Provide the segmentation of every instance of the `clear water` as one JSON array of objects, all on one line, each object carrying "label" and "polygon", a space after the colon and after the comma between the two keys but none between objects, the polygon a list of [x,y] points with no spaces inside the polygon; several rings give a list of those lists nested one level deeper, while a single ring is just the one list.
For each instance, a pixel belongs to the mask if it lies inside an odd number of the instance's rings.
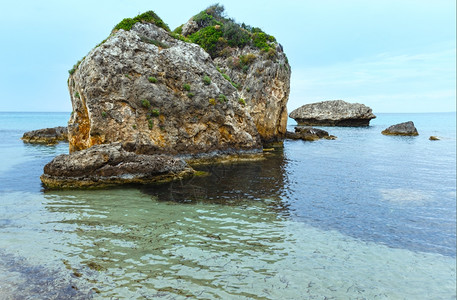
[{"label": "clear water", "polygon": [[[339,138],[333,142],[325,140],[316,142],[287,141],[283,150],[268,155],[264,161],[199,167],[210,172],[211,176],[162,185],[136,186],[100,190],[43,192],[39,179],[43,166],[55,156],[68,151],[68,145],[44,146],[23,144],[20,138],[24,131],[66,124],[69,114],[17,113],[0,113],[0,293],[0,299],[182,299],[186,298],[203,299],[456,299],[456,147],[455,114],[379,114],[369,128],[323,128]],[[410,120],[414,121],[420,133],[419,137],[387,137],[379,133],[389,125]],[[428,141],[430,134],[441,137],[441,141]]]}]

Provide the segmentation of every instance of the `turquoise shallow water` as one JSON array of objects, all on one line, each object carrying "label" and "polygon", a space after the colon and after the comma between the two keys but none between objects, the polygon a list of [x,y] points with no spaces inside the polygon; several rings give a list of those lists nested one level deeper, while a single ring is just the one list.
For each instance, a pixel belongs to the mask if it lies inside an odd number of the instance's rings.
[{"label": "turquoise shallow water", "polygon": [[[56,155],[67,152],[69,145],[37,146],[23,144],[19,139],[24,131],[65,124],[70,114],[0,113],[0,149],[3,160],[0,164],[0,299],[44,298],[57,299],[157,299],[219,299],[456,299],[456,151],[455,114],[379,114],[369,128],[326,128],[338,140],[313,142],[287,141],[283,150],[269,155],[263,161],[199,167],[210,172],[211,176],[162,185],[134,186],[104,190],[43,192],[38,178],[44,165]],[[413,119],[420,133],[419,137],[385,137],[379,132],[392,124]],[[428,141],[430,134],[441,137],[440,141]]]}]

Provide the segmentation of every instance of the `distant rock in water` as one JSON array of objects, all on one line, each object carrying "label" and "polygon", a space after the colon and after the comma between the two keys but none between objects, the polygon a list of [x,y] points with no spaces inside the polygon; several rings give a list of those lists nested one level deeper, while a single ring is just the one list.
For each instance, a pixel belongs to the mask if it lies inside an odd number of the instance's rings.
[{"label": "distant rock in water", "polygon": [[313,126],[341,126],[350,127],[369,126],[370,120],[377,117],[372,113],[372,109],[362,104],[356,103],[349,103],[342,100],[332,100],[330,101],[326,101],[304,105],[291,112],[289,116],[295,120],[298,125]]},{"label": "distant rock in water", "polygon": [[[68,86],[74,111],[69,123],[69,139],[71,152],[88,148],[94,145],[123,141],[135,145],[135,152],[143,154],[191,154],[225,152],[230,153],[261,150],[263,141],[282,139],[286,131],[287,111],[286,106],[289,93],[290,69],[285,55],[274,38],[262,32],[252,32],[242,28],[228,19],[221,17],[221,12],[208,8],[196,17],[183,30],[187,37],[172,31],[151,11],[131,19],[126,19],[117,25],[110,36],[92,51],[70,71]],[[244,35],[233,45],[229,37],[221,38],[224,33]],[[211,40],[206,40],[210,37],[221,37]]]},{"label": "distant rock in water", "polygon": [[115,144],[97,145],[90,148],[67,155],[60,155],[56,157],[44,167],[44,173],[40,178],[44,185],[48,188],[80,188],[100,186],[106,186],[133,183],[146,183],[168,181],[183,177],[190,176],[195,172],[184,160],[166,155],[140,155],[124,150],[120,142]]},{"label": "distant rock in water", "polygon": [[23,134],[22,140],[27,143],[47,144],[51,145],[56,144],[61,141],[68,141],[68,132],[67,127],[58,126],[60,127],[42,129],[30,131]]},{"label": "distant rock in water", "polygon": [[300,139],[306,141],[315,141],[323,138],[333,140],[337,138],[331,134],[330,136],[328,132],[324,130],[311,127],[295,127],[295,132],[289,132],[289,130],[286,134],[286,138],[295,140]]},{"label": "distant rock in water", "polygon": [[429,140],[434,141],[440,140],[440,138],[436,136],[431,136],[430,135]]},{"label": "distant rock in water", "polygon": [[383,131],[381,133],[385,135],[390,135],[409,136],[416,136],[420,134],[418,132],[412,121],[407,121],[409,122],[400,123],[389,127]]}]

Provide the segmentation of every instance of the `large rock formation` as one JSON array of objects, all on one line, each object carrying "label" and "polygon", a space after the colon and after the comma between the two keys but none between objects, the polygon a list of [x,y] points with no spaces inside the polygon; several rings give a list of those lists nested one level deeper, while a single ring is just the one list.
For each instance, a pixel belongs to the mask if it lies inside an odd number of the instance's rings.
[{"label": "large rock formation", "polygon": [[384,135],[391,135],[410,136],[415,136],[419,135],[419,134],[413,122],[411,121],[407,121],[409,122],[405,122],[390,126],[381,132]]},{"label": "large rock formation", "polygon": [[47,188],[74,188],[104,186],[132,183],[147,183],[165,181],[181,178],[194,174],[194,170],[188,166],[184,160],[166,155],[139,155],[129,151],[125,151],[120,143],[114,143],[106,145],[97,145],[85,150],[75,152],[69,155],[60,155],[56,157],[44,167],[44,173],[41,177],[42,181]]},{"label": "large rock formation", "polygon": [[332,100],[330,101],[326,101],[304,105],[291,112],[289,116],[294,119],[298,125],[315,126],[369,126],[370,120],[377,117],[372,113],[372,109],[362,104],[356,103],[349,103],[342,100]]},{"label": "large rock formation", "polygon": [[[216,69],[209,55],[197,45],[180,41],[172,37],[164,30],[152,24],[136,23],[130,31],[119,30],[104,43],[90,52],[69,80],[69,85],[74,113],[69,122],[70,151],[80,150],[99,144],[121,141],[128,141],[135,144],[138,153],[197,153],[218,150],[247,150],[261,148],[260,139],[252,119],[240,103],[237,91]],[[210,84],[206,84],[203,80],[206,75],[211,79]]]},{"label": "large rock formation", "polygon": [[46,144],[51,145],[59,143],[61,141],[68,141],[68,132],[67,127],[58,126],[60,127],[40,129],[27,132],[24,133],[22,139],[25,143],[29,143]]},{"label": "large rock formation", "polygon": [[[68,83],[74,112],[69,122],[69,139],[71,152],[88,148],[94,145],[121,141],[130,143],[134,152],[146,154],[158,153],[183,154],[209,153],[216,151],[229,153],[261,150],[261,140],[268,141],[282,138],[285,133],[287,115],[286,107],[289,91],[290,68],[284,54],[276,42],[268,41],[269,49],[275,47],[279,50],[267,52],[248,45],[241,49],[229,47],[230,57],[237,58],[243,55],[249,55],[249,65],[243,69],[225,67],[229,59],[214,59],[197,44],[183,41],[185,37],[172,33],[158,26],[158,22],[135,22],[128,30],[120,29],[113,32],[109,38],[94,49],[72,70]],[[185,29],[198,33],[198,23]],[[222,30],[225,26],[212,24],[211,30]]]},{"label": "large rock formation", "polygon": [[[128,183],[142,183],[168,179],[179,178],[194,173],[181,158],[194,159],[225,159],[227,155],[236,154],[236,159],[252,153],[261,153],[262,143],[281,140],[285,136],[287,115],[286,106],[289,93],[290,67],[280,45],[274,39],[257,28],[243,27],[222,16],[223,7],[215,5],[202,12],[172,34],[164,22],[151,11],[130,19],[125,19],[115,27],[111,35],[71,69],[68,83],[73,109],[68,126],[70,154],[57,157],[45,167],[41,179],[46,187],[56,188],[83,187]],[[180,159],[161,155],[165,153],[169,155],[181,155]]]}]

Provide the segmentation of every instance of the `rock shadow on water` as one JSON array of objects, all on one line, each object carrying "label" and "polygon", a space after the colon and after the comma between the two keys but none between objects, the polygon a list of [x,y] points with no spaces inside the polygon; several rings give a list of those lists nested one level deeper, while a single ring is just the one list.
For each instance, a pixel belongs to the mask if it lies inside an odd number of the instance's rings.
[{"label": "rock shadow on water", "polygon": [[158,185],[141,186],[140,189],[143,193],[154,196],[160,201],[169,201],[181,203],[207,203],[227,205],[237,205],[244,204],[248,201],[270,201],[276,205],[279,210],[287,211],[287,206],[282,200],[288,180],[285,171],[286,162],[282,150],[278,150],[273,153],[266,154],[266,159],[253,162],[234,162],[192,166],[197,170],[207,174],[204,176],[196,176],[192,178]]}]

